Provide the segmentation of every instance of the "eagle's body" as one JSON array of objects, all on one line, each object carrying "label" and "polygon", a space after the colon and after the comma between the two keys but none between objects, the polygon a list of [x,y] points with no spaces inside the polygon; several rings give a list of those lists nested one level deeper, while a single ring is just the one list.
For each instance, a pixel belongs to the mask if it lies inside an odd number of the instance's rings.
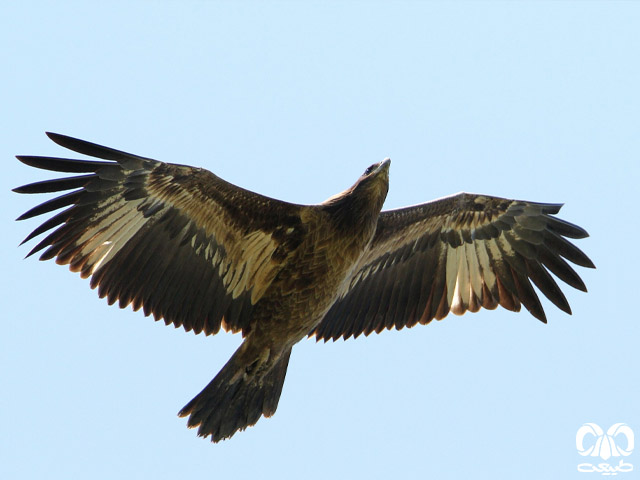
[{"label": "eagle's body", "polygon": [[530,279],[557,306],[570,314],[570,307],[548,270],[570,285],[585,291],[584,283],[562,257],[582,266],[594,267],[589,258],[563,237],[580,238],[587,236],[583,229],[553,217],[561,205],[526,202],[465,193],[410,208],[381,212],[388,188],[389,159],[371,166],[352,187],[319,205],[295,205],[243,190],[202,169],[160,162],[52,133],[52,140],[70,149],[108,161],[73,160],[47,157],[18,157],[23,163],[48,170],[90,174],[30,184],[15,190],[23,194],[74,190],[27,211],[20,220],[69,206],[36,229],[25,241],[50,229],[58,227],[29,253],[47,248],[41,259],[52,258],[91,279],[91,285],[112,303],[144,309],[145,314],[197,333],[214,334],[220,330],[241,331],[245,340],[212,382],[179,413],[189,417],[189,426],[199,426],[199,434],[219,441],[276,412],[292,346],[309,334],[321,339],[357,336],[444,318],[449,311],[458,314],[499,305],[518,312],[521,302],[538,319],[547,321]]},{"label": "eagle's body", "polygon": [[[301,220],[297,232],[293,226],[286,229],[283,235],[295,246],[289,250],[286,260],[268,288],[254,306],[248,328],[242,328],[246,339],[215,379],[180,412],[181,416],[190,415],[189,425],[201,425],[201,433],[211,433],[213,440],[229,437],[237,430],[257,422],[262,414],[269,416],[275,412],[285,376],[292,347],[311,332],[322,320],[335,301],[347,288],[356,266],[374,235],[378,216],[386,195],[389,175],[385,173],[376,179],[371,179],[362,186],[362,193],[369,201],[354,206],[348,194],[331,200],[329,204],[300,207],[299,214]],[[229,416],[224,408],[239,408],[242,414]],[[378,167],[388,173],[389,160]],[[294,241],[292,235],[300,235]]]}]

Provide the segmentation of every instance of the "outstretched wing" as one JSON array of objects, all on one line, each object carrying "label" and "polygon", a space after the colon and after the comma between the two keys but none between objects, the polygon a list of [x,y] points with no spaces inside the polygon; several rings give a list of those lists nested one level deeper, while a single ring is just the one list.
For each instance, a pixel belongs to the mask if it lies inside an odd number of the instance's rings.
[{"label": "outstretched wing", "polygon": [[561,310],[571,313],[567,300],[548,270],[573,287],[586,292],[585,284],[564,259],[581,266],[593,268],[593,264],[585,254],[563,237],[583,238],[589,235],[581,228],[552,216],[560,211],[561,205],[526,202],[472,194],[462,193],[429,203],[381,213],[374,238],[368,251],[363,257],[346,293],[339,299],[311,335],[324,340],[368,334],[386,329],[409,327],[443,318],[450,312],[460,315],[467,311],[475,312],[482,308],[493,309],[500,305],[509,310],[519,311],[522,303],[538,320],[546,322],[544,311],[530,281]]},{"label": "outstretched wing", "polygon": [[241,189],[200,168],[164,163],[57,134],[47,134],[53,141],[71,150],[108,161],[78,160],[48,157],[18,156],[19,160],[30,166],[58,172],[85,173],[83,175],[38,182],[13,189],[19,193],[70,192],[52,199],[26,212],[18,221],[68,207],[47,220],[27,237],[23,243],[51,229],[57,228],[33,248],[28,256],[45,249],[40,260],[56,258],[57,264],[70,264],[70,269],[91,278],[91,286],[112,305],[117,299],[121,308],[131,304],[135,310],[143,307],[145,314],[194,332],[217,333],[221,327],[231,331],[247,330],[252,307],[264,293],[292,250],[301,242],[305,228],[300,219],[301,206],[285,203]]}]

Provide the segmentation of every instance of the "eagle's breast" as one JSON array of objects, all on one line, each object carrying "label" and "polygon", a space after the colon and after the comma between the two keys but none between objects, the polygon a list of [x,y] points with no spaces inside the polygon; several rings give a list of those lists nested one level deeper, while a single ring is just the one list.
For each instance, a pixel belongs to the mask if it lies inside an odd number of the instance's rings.
[{"label": "eagle's breast", "polygon": [[359,222],[346,229],[328,212],[320,207],[304,211],[303,222],[307,230],[305,238],[289,256],[288,260],[256,307],[253,324],[261,330],[280,338],[286,337],[292,341],[297,341],[304,336],[319,323],[343,291],[352,275],[355,267],[372,239],[375,229],[375,222]]}]

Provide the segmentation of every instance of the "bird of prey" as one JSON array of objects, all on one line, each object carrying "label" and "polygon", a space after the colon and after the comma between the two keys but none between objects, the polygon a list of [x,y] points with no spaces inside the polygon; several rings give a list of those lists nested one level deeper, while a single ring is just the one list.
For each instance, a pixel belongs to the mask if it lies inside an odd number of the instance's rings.
[{"label": "bird of prey", "polygon": [[551,274],[573,287],[586,292],[584,283],[567,261],[593,269],[591,259],[565,238],[579,239],[589,236],[584,229],[555,217],[561,204],[538,203],[465,193],[406,208],[381,212],[388,188],[390,159],[369,166],[353,186],[317,205],[300,205],[269,198],[230,184],[205,169],[157,161],[58,134],[47,134],[58,145],[99,160],[30,156],[18,156],[19,161],[36,168],[79,175],[32,183],[13,190],[24,194],[69,191],[39,205],[20,216],[21,220],[63,209],[34,230],[22,243],[54,228],[27,256],[43,250],[40,260],[54,259],[87,279],[110,304],[131,305],[154,318],[195,333],[241,332],[245,340],[214,379],[179,412],[200,435],[217,443],[276,411],[293,345],[309,335],[325,341],[423,324],[448,315],[501,307],[518,312],[523,304],[534,317],[546,323],[546,317],[532,283],[558,308],[571,314],[568,302]]}]

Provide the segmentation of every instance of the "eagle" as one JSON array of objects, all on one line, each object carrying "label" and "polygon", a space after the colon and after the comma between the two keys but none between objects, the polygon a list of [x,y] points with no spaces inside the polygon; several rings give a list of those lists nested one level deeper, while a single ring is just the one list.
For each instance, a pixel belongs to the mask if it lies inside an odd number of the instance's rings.
[{"label": "eagle", "polygon": [[545,313],[533,285],[561,310],[571,314],[569,303],[552,275],[576,289],[586,291],[585,284],[569,263],[594,269],[592,260],[568,240],[588,237],[585,229],[555,217],[562,205],[515,200],[464,192],[415,206],[382,211],[389,184],[390,159],[369,166],[351,187],[319,204],[307,205],[288,203],[242,189],[201,168],[162,162],[59,134],[46,133],[59,146],[99,160],[18,155],[18,160],[31,167],[76,175],[33,183],[13,189],[22,194],[65,192],[20,215],[18,221],[60,210],[31,232],[22,243],[51,230],[26,256],[42,251],[40,260],[53,260],[86,278],[108,303],[143,311],[145,315],[197,334],[213,335],[222,330],[242,333],[243,342],[212,381],[179,412],[200,435],[218,443],[276,412],[293,346],[307,336],[326,341],[422,325],[449,315],[500,307],[518,312],[522,305],[538,320],[546,323]]}]

